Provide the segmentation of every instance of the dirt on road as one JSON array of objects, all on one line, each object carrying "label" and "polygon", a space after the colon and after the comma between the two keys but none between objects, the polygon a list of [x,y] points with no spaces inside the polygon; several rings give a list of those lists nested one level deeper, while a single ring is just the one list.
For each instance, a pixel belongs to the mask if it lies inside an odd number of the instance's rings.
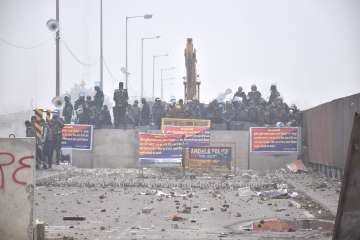
[{"label": "dirt on road", "polygon": [[[35,195],[35,212],[36,218],[46,223],[46,239],[87,239],[91,240],[120,239],[286,239],[331,239],[334,217],[334,211],[326,206],[336,206],[338,195],[339,182],[333,179],[324,179],[314,173],[295,174],[282,170],[262,173],[254,171],[241,171],[235,174],[225,173],[184,173],[177,169],[164,170],[152,169],[145,169],[142,176],[137,169],[79,169],[71,167],[58,167],[53,170],[40,171],[37,175],[37,185]],[[326,204],[318,200],[326,199]]]}]

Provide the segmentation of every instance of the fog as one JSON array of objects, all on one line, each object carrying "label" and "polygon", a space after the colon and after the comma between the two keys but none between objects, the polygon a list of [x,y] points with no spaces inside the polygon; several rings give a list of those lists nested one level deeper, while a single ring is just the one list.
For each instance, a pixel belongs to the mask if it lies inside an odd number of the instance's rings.
[{"label": "fog", "polygon": [[[266,98],[269,94],[270,84],[275,83],[286,102],[298,104],[300,108],[305,109],[330,100],[359,92],[360,86],[360,26],[360,2],[355,0],[298,0],[294,1],[282,0],[231,0],[213,1],[199,0],[195,1],[135,0],[120,1],[114,0],[103,0],[104,30],[104,93],[112,97],[113,90],[124,77],[120,70],[125,64],[125,17],[153,13],[153,19],[130,19],[128,37],[129,67],[129,95],[140,96],[140,74],[141,38],[161,35],[160,39],[145,41],[144,64],[145,96],[151,97],[152,75],[152,55],[167,53],[170,56],[156,59],[156,96],[160,95],[160,68],[177,67],[174,71],[167,72],[165,78],[175,78],[165,83],[165,97],[173,96],[183,98],[183,78],[185,74],[184,51],[187,37],[192,37],[197,51],[197,68],[201,85],[201,101],[207,102],[217,97],[219,93],[229,88],[234,90],[240,85],[248,92],[251,84],[256,84]],[[54,36],[46,27],[46,21],[51,18],[55,18],[55,0],[0,0],[0,114],[27,110],[36,106],[49,107],[55,94],[55,47]],[[61,92],[66,92],[75,84],[84,80],[87,86],[93,86],[99,79],[99,0],[60,0],[60,19],[61,37],[78,59],[76,60],[61,44]]]}]

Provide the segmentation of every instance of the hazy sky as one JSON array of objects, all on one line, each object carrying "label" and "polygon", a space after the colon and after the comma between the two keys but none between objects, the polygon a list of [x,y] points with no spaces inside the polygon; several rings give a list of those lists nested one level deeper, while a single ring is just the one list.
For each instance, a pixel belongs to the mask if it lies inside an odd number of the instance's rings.
[{"label": "hazy sky", "polygon": [[[266,98],[269,94],[270,83],[276,83],[286,102],[298,104],[302,108],[308,108],[333,99],[360,92],[360,0],[223,0],[219,1],[201,0],[103,0],[104,30],[104,59],[114,77],[104,70],[104,92],[111,96],[113,90],[124,77],[120,71],[121,67],[125,65],[125,17],[150,13],[154,15],[152,20],[134,19],[129,20],[129,95],[140,96],[140,75],[141,37],[160,35],[161,39],[145,41],[144,62],[145,96],[151,96],[152,76],[152,55],[167,53],[168,57],[159,59],[156,63],[156,95],[160,96],[160,69],[175,66],[175,70],[167,73],[166,78],[176,78],[165,83],[165,96],[175,95],[178,99],[183,97],[183,87],[182,78],[185,74],[184,57],[186,38],[191,37],[197,50],[198,63],[197,67],[201,82],[201,101],[209,101],[227,88],[236,89],[240,84],[247,92],[251,84],[256,84]],[[42,46],[29,50],[13,48],[0,41],[0,113],[20,111],[35,106],[49,106],[51,98],[55,95],[55,47],[53,34],[48,31],[45,24],[48,19],[55,18],[55,0],[0,0],[0,38],[21,46],[31,46],[45,42]],[[80,60],[94,65],[81,65],[61,46],[61,92],[68,90],[75,84],[83,80],[91,87],[99,78],[99,0],[60,0],[60,20],[62,37]]]}]

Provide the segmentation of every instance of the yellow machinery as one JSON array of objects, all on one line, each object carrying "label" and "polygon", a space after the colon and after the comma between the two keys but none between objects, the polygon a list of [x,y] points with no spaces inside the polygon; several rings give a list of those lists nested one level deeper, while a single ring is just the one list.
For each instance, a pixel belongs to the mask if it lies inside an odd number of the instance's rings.
[{"label": "yellow machinery", "polygon": [[193,44],[192,38],[188,38],[187,41],[186,47],[184,52],[185,58],[186,73],[186,77],[184,79],[184,95],[185,102],[191,101],[194,100],[199,100],[200,94],[200,81],[197,81],[197,77],[198,77],[196,69],[196,65],[197,61],[196,56],[196,49],[194,49]]}]

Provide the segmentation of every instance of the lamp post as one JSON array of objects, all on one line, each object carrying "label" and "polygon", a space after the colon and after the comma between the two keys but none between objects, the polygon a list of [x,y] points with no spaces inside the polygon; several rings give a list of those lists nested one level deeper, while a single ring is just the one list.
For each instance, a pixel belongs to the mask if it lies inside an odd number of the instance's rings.
[{"label": "lamp post", "polygon": [[[166,71],[174,70],[176,68],[174,67],[171,67],[167,68],[163,68],[159,71],[161,71],[161,100],[164,100],[163,91],[163,81],[167,79],[164,79],[163,76],[163,72]],[[174,79],[172,78],[166,78],[169,79]]]},{"label": "lamp post", "polygon": [[152,88],[152,100],[156,99],[155,98],[155,62],[156,58],[168,56],[168,54],[162,54],[160,55],[153,55],[153,73]]},{"label": "lamp post", "polygon": [[[126,16],[126,32],[125,37],[126,37],[125,41],[126,45],[125,54],[125,64],[126,72],[130,72],[128,70],[128,20],[130,19],[137,18],[150,19],[152,18],[152,14],[144,14],[146,15],[138,16]],[[126,90],[128,87],[128,74],[125,74],[126,77],[125,82]]]},{"label": "lamp post", "polygon": [[144,92],[143,91],[144,87],[143,72],[143,60],[144,44],[144,40],[158,39],[161,37],[159,36],[155,36],[153,37],[147,37],[141,38],[141,100],[144,96]]},{"label": "lamp post", "polygon": [[56,19],[49,19],[46,23],[48,30],[55,33],[56,51],[55,62],[56,60],[56,82],[55,84],[56,96],[57,98],[60,94],[60,43],[60,39],[59,20],[59,0],[56,0]]},{"label": "lamp post", "polygon": [[[60,96],[60,43],[59,45],[60,39],[60,33],[59,31],[60,30],[56,31],[56,95],[57,97]],[[56,0],[56,20],[59,25],[59,0]]]},{"label": "lamp post", "polygon": [[100,87],[103,92],[103,2],[104,1],[100,0]]}]

